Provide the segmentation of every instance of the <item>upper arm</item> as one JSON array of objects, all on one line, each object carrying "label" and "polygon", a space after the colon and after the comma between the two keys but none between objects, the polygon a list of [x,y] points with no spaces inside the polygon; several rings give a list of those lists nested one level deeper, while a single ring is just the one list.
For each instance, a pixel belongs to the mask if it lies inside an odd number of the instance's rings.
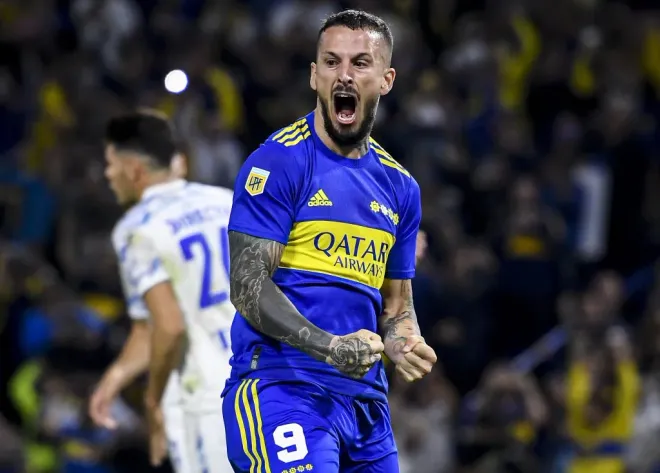
[{"label": "upper arm", "polygon": [[401,280],[411,279],[415,276],[416,256],[417,236],[421,219],[421,200],[419,187],[416,181],[412,177],[399,214],[400,220],[397,226],[395,243],[388,257],[386,272],[386,278],[390,279]]},{"label": "upper arm", "polygon": [[162,259],[157,249],[155,241],[147,233],[134,230],[128,237],[121,247],[117,249],[121,278],[123,283],[129,314],[133,319],[148,319],[150,311],[145,299],[146,293],[156,285],[169,281],[169,276],[165,269]]},{"label": "upper arm", "polygon": [[154,325],[167,330],[176,331],[181,331],[185,328],[185,324],[179,304],[173,288],[169,281],[162,281],[151,287],[144,293],[144,300],[148,310],[151,315],[151,319]]},{"label": "upper arm", "polygon": [[273,240],[257,237],[243,233],[234,231],[229,231],[230,261],[230,278],[232,281],[241,279],[247,275],[264,272],[270,277],[278,267],[284,247],[282,243]]},{"label": "upper arm", "polygon": [[261,290],[263,282],[266,278],[272,276],[279,264],[284,247],[282,243],[234,231],[229,231],[230,259],[230,300],[241,314],[249,314],[259,299],[254,297]]},{"label": "upper arm", "polygon": [[276,143],[264,144],[251,154],[241,169],[236,179],[232,209],[229,224],[229,230],[259,238],[286,244],[295,218],[299,172],[295,158],[286,154]]}]

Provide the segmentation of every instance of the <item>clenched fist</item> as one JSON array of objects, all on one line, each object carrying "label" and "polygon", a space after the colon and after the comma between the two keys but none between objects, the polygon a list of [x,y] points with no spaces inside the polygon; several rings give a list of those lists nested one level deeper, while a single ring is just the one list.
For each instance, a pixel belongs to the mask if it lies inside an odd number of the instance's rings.
[{"label": "clenched fist", "polygon": [[408,382],[413,382],[422,378],[431,372],[433,366],[437,361],[437,357],[433,349],[425,343],[424,337],[414,335],[406,338],[404,344],[396,346],[394,353],[388,353],[388,357],[396,366],[396,371]]},{"label": "clenched fist", "polygon": [[342,336],[335,336],[330,345],[330,353],[325,361],[335,367],[340,371],[351,377],[358,379],[364,376],[372,367],[376,363],[380,360],[384,347],[381,337],[377,334],[364,329],[357,331],[357,332]]}]

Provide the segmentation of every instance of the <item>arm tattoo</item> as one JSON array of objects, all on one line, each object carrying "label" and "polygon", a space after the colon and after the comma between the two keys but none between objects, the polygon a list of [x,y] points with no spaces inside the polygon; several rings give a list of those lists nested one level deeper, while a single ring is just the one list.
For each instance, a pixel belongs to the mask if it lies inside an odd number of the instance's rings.
[{"label": "arm tattoo", "polygon": [[273,282],[271,277],[277,268],[284,249],[281,243],[236,232],[229,232],[230,254],[230,287],[231,301],[239,312],[253,328],[266,335],[297,348],[315,358],[326,361],[331,352],[332,335],[322,330],[307,320]]},{"label": "arm tattoo", "polygon": [[414,307],[413,299],[412,284],[411,280],[402,280],[401,295],[403,302],[402,306],[396,309],[396,312],[388,314],[388,310],[386,307],[382,320],[382,330],[384,343],[392,345],[394,349],[402,348],[405,343],[407,338],[414,335],[421,336]]},{"label": "arm tattoo", "polygon": [[349,334],[344,336],[334,336],[314,325],[301,314],[270,278],[277,268],[285,245],[270,240],[258,238],[236,232],[229,232],[230,252],[230,285],[231,301],[239,312],[253,328],[264,334],[300,350],[319,360],[327,362],[350,377],[359,378],[365,375],[380,358],[365,335],[358,333]]}]

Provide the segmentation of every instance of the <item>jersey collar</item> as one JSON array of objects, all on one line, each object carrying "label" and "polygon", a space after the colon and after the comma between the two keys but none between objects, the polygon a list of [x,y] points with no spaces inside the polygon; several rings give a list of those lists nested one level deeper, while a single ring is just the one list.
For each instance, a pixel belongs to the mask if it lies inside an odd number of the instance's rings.
[{"label": "jersey collar", "polygon": [[142,195],[141,200],[149,199],[155,196],[167,193],[183,188],[187,183],[187,181],[183,179],[175,179],[175,180],[157,184],[150,186],[144,190]]}]

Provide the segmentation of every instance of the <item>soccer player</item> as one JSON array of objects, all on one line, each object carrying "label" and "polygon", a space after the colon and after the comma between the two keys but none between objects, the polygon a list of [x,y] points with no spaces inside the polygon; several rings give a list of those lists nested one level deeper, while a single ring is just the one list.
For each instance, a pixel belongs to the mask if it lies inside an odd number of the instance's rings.
[{"label": "soccer player", "polygon": [[327,18],[319,33],[316,60],[311,66],[310,85],[317,95],[316,110],[275,133],[248,158],[237,179],[229,227],[231,262],[231,297],[238,314],[232,325],[232,373],[223,394],[228,453],[235,472],[398,472],[398,463],[386,397],[387,383],[381,357],[386,355],[406,381],[415,381],[430,372],[437,356],[420,335],[412,298],[411,279],[415,273],[416,241],[421,215],[420,191],[417,182],[370,135],[380,97],[391,91],[396,71],[390,66],[393,40],[385,21],[365,12],[345,11]]},{"label": "soccer player", "polygon": [[114,229],[112,239],[118,256],[121,276],[133,327],[121,354],[105,374],[90,403],[90,414],[98,424],[112,428],[116,425],[109,412],[111,402],[127,384],[148,368],[149,379],[145,400],[149,425],[151,462],[160,465],[166,453],[168,436],[171,460],[178,473],[223,473],[230,470],[226,452],[220,395],[229,371],[230,346],[229,330],[235,311],[229,300],[229,259],[227,227],[233,193],[227,189],[190,183],[178,177],[186,169],[177,148],[173,131],[165,118],[148,112],[138,112],[110,120],[106,132],[106,176],[120,204],[132,205]]}]

